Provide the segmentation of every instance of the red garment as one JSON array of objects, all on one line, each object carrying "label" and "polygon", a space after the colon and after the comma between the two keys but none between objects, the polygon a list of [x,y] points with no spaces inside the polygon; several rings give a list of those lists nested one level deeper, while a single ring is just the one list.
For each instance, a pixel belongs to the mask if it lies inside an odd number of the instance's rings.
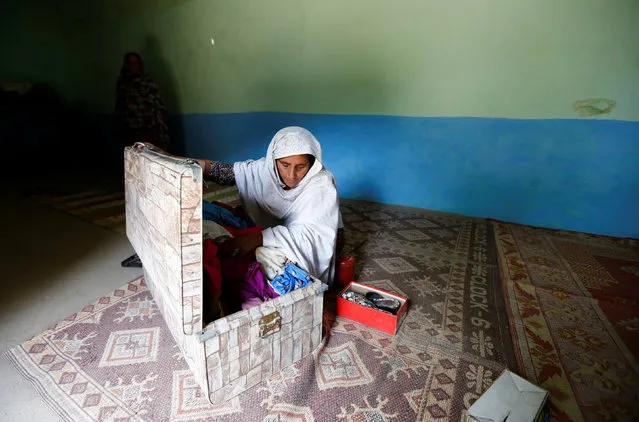
[{"label": "red garment", "polygon": [[222,288],[222,284],[221,263],[217,256],[218,251],[218,247],[212,239],[207,239],[204,241],[203,252],[203,270],[204,282],[210,286],[213,296],[218,296]]},{"label": "red garment", "polygon": [[231,227],[223,226],[226,230],[230,232],[233,237],[240,237],[264,231],[263,230],[263,228],[259,226],[251,227],[244,229],[239,229]]},{"label": "red garment", "polygon": [[[252,284],[255,277],[251,266],[255,261],[255,257],[237,258],[228,256],[231,251],[226,251],[222,244],[218,245],[211,239],[205,239],[203,246],[203,280],[206,285],[205,291],[209,297],[205,297],[204,300],[218,300],[223,294],[222,301],[226,315],[240,311],[245,305],[263,301],[269,298],[262,289],[256,289]],[[260,232],[264,229],[258,226],[245,229],[237,229],[230,227],[225,227],[235,238]]]},{"label": "red garment", "polygon": [[[231,227],[225,226],[221,226],[225,229],[235,238],[244,236],[256,233],[263,231],[263,228],[258,226],[244,229],[239,229]],[[235,251],[229,249],[229,245],[225,243],[221,243],[219,246],[218,256],[223,257],[231,257]],[[255,261],[254,253],[249,256]]]},{"label": "red garment", "polygon": [[218,247],[211,239],[204,240],[203,249],[203,316],[207,322],[214,320],[220,317],[221,308],[220,303],[220,298],[222,291],[222,286],[221,263],[217,257]]}]

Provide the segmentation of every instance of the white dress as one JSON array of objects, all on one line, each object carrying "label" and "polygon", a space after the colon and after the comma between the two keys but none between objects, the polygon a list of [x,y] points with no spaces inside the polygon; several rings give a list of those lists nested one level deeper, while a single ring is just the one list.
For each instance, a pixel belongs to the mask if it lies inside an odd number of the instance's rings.
[{"label": "white dress", "polygon": [[[263,246],[279,250],[302,269],[326,283],[331,283],[334,275],[337,230],[341,225],[338,194],[333,175],[322,165],[322,154],[320,144],[308,130],[298,127],[289,127],[279,131],[271,141],[265,158],[235,163],[233,169],[242,204],[248,215],[255,224],[263,227]],[[286,156],[312,154],[316,159],[306,175],[295,188],[286,190],[277,172],[275,160]]]}]

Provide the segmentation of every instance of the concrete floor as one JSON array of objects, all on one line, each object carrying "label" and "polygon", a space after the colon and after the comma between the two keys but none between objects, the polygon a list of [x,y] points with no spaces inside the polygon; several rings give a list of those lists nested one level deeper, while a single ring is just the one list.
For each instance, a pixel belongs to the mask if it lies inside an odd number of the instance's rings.
[{"label": "concrete floor", "polygon": [[87,304],[142,274],[138,268],[121,268],[119,262],[134,253],[125,235],[111,232],[89,223],[28,200],[18,193],[3,189],[0,201],[0,263],[2,267],[0,309],[0,421],[56,421],[60,419],[42,402],[32,385],[21,377],[4,355],[4,351],[47,328],[50,324],[80,309]]}]

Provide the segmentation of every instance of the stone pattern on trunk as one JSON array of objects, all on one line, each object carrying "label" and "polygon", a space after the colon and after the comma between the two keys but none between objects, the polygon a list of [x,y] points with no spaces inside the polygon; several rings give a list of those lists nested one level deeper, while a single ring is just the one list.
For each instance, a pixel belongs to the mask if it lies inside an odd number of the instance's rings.
[{"label": "stone pattern on trunk", "polygon": [[[143,263],[146,280],[152,295],[168,327],[201,388],[212,403],[221,404],[283,369],[287,368],[311,353],[321,343],[323,300],[322,283],[317,279],[313,284],[250,309],[233,314],[215,321],[203,329],[202,324],[202,196],[201,169],[190,163],[169,158],[151,152],[127,149],[125,153],[126,173],[126,207],[127,235]],[[281,330],[260,338],[260,318],[278,311],[281,318]]]},{"label": "stone pattern on trunk", "polygon": [[202,186],[192,177],[196,175],[201,181],[201,169],[196,165],[149,152],[135,150],[131,148],[125,151],[126,188],[125,192],[126,206],[127,235],[139,256],[150,279],[156,283],[155,289],[167,299],[167,309],[179,323],[184,333],[189,335],[200,332],[202,328],[202,308],[201,304],[202,288],[202,227],[201,223],[202,207]]},{"label": "stone pattern on trunk", "polygon": [[202,246],[201,223],[202,206],[201,187],[193,177],[194,172],[202,172],[199,167],[152,153],[138,151],[131,148],[125,151],[125,187],[127,235],[143,264],[145,276],[151,292],[172,334],[183,353],[188,365],[205,389],[206,370],[203,346],[196,335],[202,330],[201,311],[202,279]]},{"label": "stone pattern on trunk", "polygon": [[[205,341],[209,395],[211,403],[220,404],[234,397],[280,371],[292,365],[315,350],[321,342],[322,334],[323,300],[322,283],[318,280],[311,285],[271,300],[251,309],[241,311],[216,321],[208,326],[206,330],[214,330],[215,336]],[[281,321],[281,326],[278,332],[260,338],[260,318],[278,311]]]}]

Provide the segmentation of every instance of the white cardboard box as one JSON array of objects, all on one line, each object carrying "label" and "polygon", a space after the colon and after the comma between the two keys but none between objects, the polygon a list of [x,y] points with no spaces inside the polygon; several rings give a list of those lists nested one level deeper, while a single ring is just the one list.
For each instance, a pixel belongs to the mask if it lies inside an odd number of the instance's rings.
[{"label": "white cardboard box", "polygon": [[489,388],[468,410],[464,422],[536,422],[549,421],[548,402],[548,392],[524,379],[505,369],[499,377]]}]

